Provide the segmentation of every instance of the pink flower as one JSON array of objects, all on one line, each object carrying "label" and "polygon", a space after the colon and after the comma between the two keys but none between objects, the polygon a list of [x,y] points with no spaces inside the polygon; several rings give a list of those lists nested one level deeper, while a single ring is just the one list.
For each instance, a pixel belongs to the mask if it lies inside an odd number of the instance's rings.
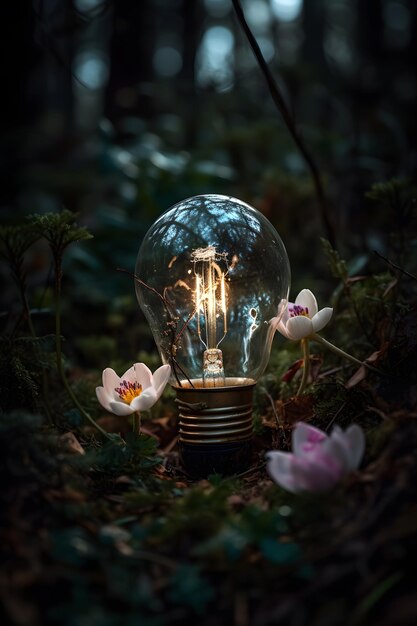
[{"label": "pink flower", "polygon": [[299,422],[293,431],[292,438],[292,453],[274,450],[267,453],[267,470],[271,478],[283,488],[294,493],[305,491],[317,492],[330,489],[348,473],[358,468],[363,456],[365,448],[365,438],[364,433],[360,426],[353,424],[344,431],[336,425],[329,436],[322,431],[303,422]]},{"label": "pink flower", "polygon": [[120,416],[126,416],[136,412],[149,409],[155,404],[162,394],[169,378],[171,370],[169,365],[164,365],[158,368],[153,375],[147,366],[143,363],[136,363],[120,377],[110,368],[105,369],[102,376],[103,386],[96,387],[96,394],[99,402],[108,411]]},{"label": "pink flower", "polygon": [[309,336],[323,329],[331,319],[333,313],[333,309],[328,307],[318,310],[317,300],[312,292],[308,289],[303,289],[298,295],[294,303],[290,302],[287,305],[281,317],[279,315],[271,321],[282,335],[288,339],[293,340],[300,340]]}]

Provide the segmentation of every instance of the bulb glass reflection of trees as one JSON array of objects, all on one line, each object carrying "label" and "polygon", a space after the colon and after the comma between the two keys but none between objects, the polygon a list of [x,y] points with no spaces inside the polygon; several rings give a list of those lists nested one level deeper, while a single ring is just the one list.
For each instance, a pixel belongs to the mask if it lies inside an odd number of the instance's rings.
[{"label": "bulb glass reflection of trees", "polygon": [[289,290],[290,272],[286,250],[275,228],[261,213],[247,204],[235,198],[212,194],[192,197],[173,206],[156,221],[145,236],[139,251],[136,266],[136,291],[140,305],[148,320],[163,362],[172,365],[172,384],[176,387],[219,387],[254,384],[267,366],[274,330],[270,323],[286,302]]}]

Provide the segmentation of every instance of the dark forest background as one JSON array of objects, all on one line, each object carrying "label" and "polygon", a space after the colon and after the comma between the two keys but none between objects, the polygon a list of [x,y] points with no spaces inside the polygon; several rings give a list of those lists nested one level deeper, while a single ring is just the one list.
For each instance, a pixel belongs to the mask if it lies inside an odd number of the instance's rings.
[{"label": "dark forest background", "polygon": [[[45,1],[6,3],[2,8],[2,159],[2,216],[12,222],[28,213],[68,209],[81,213],[83,222],[92,228],[97,239],[90,253],[101,258],[103,273],[118,265],[131,268],[142,236],[155,217],[177,201],[196,193],[217,192],[239,196],[265,213],[276,226],[288,248],[297,290],[300,275],[315,280],[314,256],[320,269],[320,236],[330,236],[320,219],[310,175],[275,106],[229,0],[145,0],[140,2],[91,0]],[[250,0],[242,4],[250,26],[321,173],[328,198],[334,245],[348,255],[376,250],[389,257],[393,230],[402,230],[401,216],[389,214],[365,196],[373,184],[394,178],[412,180],[416,166],[416,105],[417,7],[411,0]],[[121,246],[116,242],[118,236],[125,237]]]}]

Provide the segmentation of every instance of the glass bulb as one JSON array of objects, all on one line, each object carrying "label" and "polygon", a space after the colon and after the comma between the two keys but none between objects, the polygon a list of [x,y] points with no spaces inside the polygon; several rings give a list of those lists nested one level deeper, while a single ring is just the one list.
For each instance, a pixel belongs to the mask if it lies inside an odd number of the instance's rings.
[{"label": "glass bulb", "polygon": [[[135,270],[137,295],[139,303],[149,323],[162,360],[172,366],[171,384],[178,390],[223,391],[232,388],[253,387],[268,363],[274,330],[271,320],[279,316],[287,301],[290,279],[289,261],[284,245],[276,230],[263,214],[247,204],[235,198],[210,194],[191,197],[171,207],[151,226],[140,247]],[[219,443],[223,441],[214,426],[214,417],[203,421],[194,444]],[[239,430],[235,419],[234,427],[227,425],[230,431]],[[206,392],[205,399],[215,397]]]},{"label": "glass bulb", "polygon": [[290,272],[287,254],[281,239],[272,224],[258,211],[238,199],[217,195],[203,195],[187,199],[170,208],[152,226],[142,242],[136,263],[136,290],[140,305],[149,323],[163,362],[172,365],[172,382],[174,386],[192,385],[216,387],[237,384],[254,383],[263,372],[268,362],[273,334],[270,323],[288,296]]}]

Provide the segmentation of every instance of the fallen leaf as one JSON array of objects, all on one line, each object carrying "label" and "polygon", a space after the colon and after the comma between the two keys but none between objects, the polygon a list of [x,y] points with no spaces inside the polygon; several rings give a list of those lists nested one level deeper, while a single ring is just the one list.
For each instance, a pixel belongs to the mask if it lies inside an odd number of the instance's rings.
[{"label": "fallen leaf", "polygon": [[81,445],[78,440],[72,432],[68,432],[60,436],[60,440],[64,447],[66,451],[74,454],[78,454],[85,455],[85,450]]},{"label": "fallen leaf", "polygon": [[299,421],[309,421],[314,417],[313,398],[310,396],[296,396],[285,401],[277,400],[277,408],[280,419],[280,423],[284,425],[284,426],[293,425]]}]

